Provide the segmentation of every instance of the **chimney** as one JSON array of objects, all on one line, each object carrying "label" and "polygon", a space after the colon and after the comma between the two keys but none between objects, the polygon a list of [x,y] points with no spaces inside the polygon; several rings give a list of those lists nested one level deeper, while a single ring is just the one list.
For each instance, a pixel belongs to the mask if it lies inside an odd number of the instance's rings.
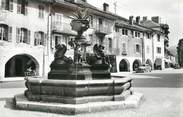
[{"label": "chimney", "polygon": [[133,25],[133,16],[129,16],[129,24]]},{"label": "chimney", "polygon": [[103,5],[103,11],[104,11],[108,12],[109,10],[109,4],[105,3]]},{"label": "chimney", "polygon": [[159,24],[160,22],[160,17],[158,16],[154,16],[150,18],[152,19],[151,20],[154,22]]},{"label": "chimney", "polygon": [[147,21],[147,16],[143,16],[143,21]]},{"label": "chimney", "polygon": [[136,19],[136,23],[139,24],[140,24],[140,16],[137,16]]}]

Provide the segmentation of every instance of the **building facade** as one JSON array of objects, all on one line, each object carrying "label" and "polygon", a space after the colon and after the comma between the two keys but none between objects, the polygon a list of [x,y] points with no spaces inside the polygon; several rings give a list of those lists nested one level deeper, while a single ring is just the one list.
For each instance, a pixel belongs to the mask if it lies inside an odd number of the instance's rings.
[{"label": "building facade", "polygon": [[49,66],[54,58],[55,46],[58,44],[65,44],[67,48],[66,56],[73,58],[73,48],[68,43],[69,41],[74,39],[77,34],[76,32],[72,30],[70,25],[72,18],[72,14],[79,8],[87,8],[90,16],[90,28],[83,34],[90,45],[86,50],[89,55],[93,53],[93,46],[96,44],[102,44],[105,48],[105,53],[109,56],[112,67],[111,72],[131,72],[143,64],[149,64],[154,69],[163,69],[165,65],[164,52],[165,46],[165,42],[168,43],[168,35],[166,26],[163,25],[153,19],[148,21],[145,17],[142,21],[138,15],[134,20],[132,16],[127,19],[109,12],[109,4],[103,4],[103,11],[93,6],[82,0],[33,0],[0,0],[0,38],[0,61],[1,67],[0,76],[0,80],[5,80],[8,78],[24,77],[25,76],[24,72],[30,67],[35,70],[37,75],[42,76],[46,75],[50,71]]},{"label": "building facade", "polygon": [[48,13],[47,9],[47,5],[43,2],[38,1],[22,0],[0,0],[0,15],[1,13],[0,22],[0,52],[1,50],[0,59],[0,66],[1,70],[0,73],[0,79],[8,78],[13,77],[23,77],[25,69],[31,66],[36,70],[36,74],[38,75],[42,75],[44,71],[44,54],[45,56],[44,46],[46,42],[48,28],[47,30],[47,13]]}]

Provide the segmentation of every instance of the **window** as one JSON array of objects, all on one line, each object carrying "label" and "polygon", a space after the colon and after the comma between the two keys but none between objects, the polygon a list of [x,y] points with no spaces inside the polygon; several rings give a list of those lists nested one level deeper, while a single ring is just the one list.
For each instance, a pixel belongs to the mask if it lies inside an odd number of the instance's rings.
[{"label": "window", "polygon": [[157,41],[160,42],[160,34],[157,34]]},{"label": "window", "polygon": [[132,29],[131,32],[132,37],[134,37],[134,31]]},{"label": "window", "polygon": [[28,29],[24,28],[17,28],[16,31],[16,42],[19,43],[25,43],[30,44],[30,31]]},{"label": "window", "polygon": [[136,52],[139,53],[140,53],[140,45],[138,44],[136,44]]},{"label": "window", "polygon": [[126,29],[122,29],[122,35],[128,35],[128,30]]},{"label": "window", "polygon": [[140,32],[135,31],[135,37],[139,37],[140,39]]},{"label": "window", "polygon": [[40,18],[44,18],[44,6],[42,5],[37,6],[39,7],[39,12],[38,17]]},{"label": "window", "polygon": [[34,44],[35,46],[40,45],[45,45],[45,41],[46,35],[44,32],[38,31],[39,32],[35,32],[34,35]]},{"label": "window", "polygon": [[58,28],[62,27],[63,24],[62,23],[63,14],[57,13],[55,13],[54,20],[54,27],[60,27]]},{"label": "window", "polygon": [[109,44],[109,49],[112,49],[112,39],[110,38],[108,38]]},{"label": "window", "polygon": [[27,12],[28,0],[17,0],[17,13],[27,15]]},{"label": "window", "polygon": [[116,32],[119,32],[119,28],[117,26],[115,29]]},{"label": "window", "polygon": [[93,17],[94,16],[90,15],[90,27],[93,27]]},{"label": "window", "polygon": [[0,40],[9,41],[13,40],[12,39],[12,27],[10,27],[7,25],[1,24],[0,27]]},{"label": "window", "polygon": [[103,23],[103,22],[102,18],[99,18],[99,25],[102,25]]},{"label": "window", "polygon": [[122,55],[127,55],[126,48],[126,43],[122,43]]},{"label": "window", "polygon": [[125,35],[125,31],[126,30],[122,29],[122,35]]},{"label": "window", "polygon": [[1,8],[5,10],[13,11],[13,0],[2,0],[1,3]]},{"label": "window", "polygon": [[157,53],[161,54],[159,53],[161,53],[161,48],[159,47],[157,47]]},{"label": "window", "polygon": [[147,34],[147,38],[150,39],[150,34]]},{"label": "window", "polygon": [[135,37],[137,37],[137,32],[135,30]]},{"label": "window", "polygon": [[140,33],[138,31],[138,37],[140,37]]}]

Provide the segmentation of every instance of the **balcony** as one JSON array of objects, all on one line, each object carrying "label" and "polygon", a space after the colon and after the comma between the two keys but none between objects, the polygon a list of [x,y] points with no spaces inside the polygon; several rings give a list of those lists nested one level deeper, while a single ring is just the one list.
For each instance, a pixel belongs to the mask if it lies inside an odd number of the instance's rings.
[{"label": "balcony", "polygon": [[119,49],[115,48],[109,48],[105,50],[105,53],[109,55],[119,55]]},{"label": "balcony", "polygon": [[95,29],[97,34],[101,34],[106,35],[111,33],[112,31],[111,32],[111,27],[108,25],[97,25]]},{"label": "balcony", "polygon": [[59,33],[67,35],[73,35],[74,36],[78,34],[74,31],[72,29],[70,25],[70,23],[63,23],[57,22],[53,22],[52,25],[52,29],[53,33]]}]

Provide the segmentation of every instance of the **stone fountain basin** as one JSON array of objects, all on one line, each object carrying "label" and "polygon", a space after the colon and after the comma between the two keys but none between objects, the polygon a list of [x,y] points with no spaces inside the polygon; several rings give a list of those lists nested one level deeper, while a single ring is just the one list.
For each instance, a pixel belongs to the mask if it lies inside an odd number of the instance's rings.
[{"label": "stone fountain basin", "polygon": [[125,91],[129,89],[130,89],[132,79],[127,77],[126,78],[118,79],[97,80],[56,80],[33,78],[31,78],[31,77],[27,79],[26,84],[27,89],[25,92],[25,96],[29,99],[27,100],[37,101],[41,101],[45,100],[46,101],[50,101],[44,98],[49,97],[56,97],[55,100],[57,102],[59,98],[69,99],[73,98],[77,99],[78,98],[96,96],[109,96],[120,95]]}]

